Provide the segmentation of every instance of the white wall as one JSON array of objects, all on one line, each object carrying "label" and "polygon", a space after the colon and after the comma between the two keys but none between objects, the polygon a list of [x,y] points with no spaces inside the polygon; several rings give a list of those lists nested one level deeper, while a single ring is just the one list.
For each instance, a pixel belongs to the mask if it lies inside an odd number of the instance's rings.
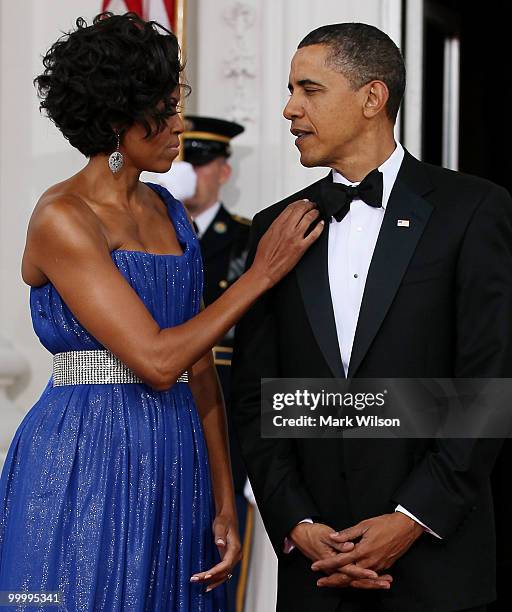
[{"label": "white wall", "polygon": [[0,335],[7,339],[28,360],[30,367],[27,375],[22,378],[8,391],[23,411],[28,410],[41,391],[49,375],[50,361],[47,353],[39,344],[33,333],[29,316],[28,289],[20,278],[20,265],[28,219],[39,195],[50,185],[76,172],[85,161],[62,137],[51,123],[38,112],[38,103],[32,80],[42,70],[41,55],[58,37],[62,31],[70,28],[77,16],[92,17],[101,1],[79,0],[19,0],[11,2],[1,0],[0,5],[0,122],[1,128],[0,153]]},{"label": "white wall", "polygon": [[321,25],[345,21],[362,21],[385,29],[398,44],[401,28],[401,2],[397,0],[323,0],[315,2],[310,0],[215,0],[188,0],[196,6],[194,13],[198,21],[196,42],[188,48],[189,62],[194,65],[194,93],[191,100],[191,108],[200,114],[217,116],[238,120],[246,126],[246,132],[233,141],[234,180],[225,188],[224,199],[227,205],[248,216],[321,177],[327,173],[322,169],[304,169],[299,162],[299,156],[289,132],[289,123],[281,115],[288,96],[287,86],[290,61],[300,40],[311,30]]}]

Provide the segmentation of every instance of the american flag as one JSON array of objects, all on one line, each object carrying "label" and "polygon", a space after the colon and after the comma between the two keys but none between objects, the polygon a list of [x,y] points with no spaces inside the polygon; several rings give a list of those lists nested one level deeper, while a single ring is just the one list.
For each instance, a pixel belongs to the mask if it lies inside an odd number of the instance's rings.
[{"label": "american flag", "polygon": [[180,22],[183,18],[183,8],[184,0],[103,0],[102,10],[120,14],[124,13],[128,11],[137,13],[141,17],[146,20],[153,20],[176,33],[180,39],[182,27]]}]

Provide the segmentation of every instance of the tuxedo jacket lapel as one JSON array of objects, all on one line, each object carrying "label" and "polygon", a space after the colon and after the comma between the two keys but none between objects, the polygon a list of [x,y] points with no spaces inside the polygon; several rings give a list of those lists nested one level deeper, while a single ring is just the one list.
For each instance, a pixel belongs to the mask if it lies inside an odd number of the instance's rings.
[{"label": "tuxedo jacket lapel", "polygon": [[[327,223],[325,228],[317,241],[305,254],[295,269],[295,272],[308,318],[314,334],[323,355],[331,370],[334,377],[345,377],[338,341],[329,283],[328,270],[328,233],[329,227]],[[326,177],[312,186],[304,196],[313,201],[319,201],[321,185],[324,181],[332,181],[332,176],[330,172]]]},{"label": "tuxedo jacket lapel", "polygon": [[[371,345],[391,305],[433,209],[432,205],[421,196],[432,190],[432,186],[421,163],[406,152],[403,163],[391,194],[369,269],[358,320],[349,367],[349,377],[354,376]],[[398,220],[409,221],[409,227],[398,225]]]}]

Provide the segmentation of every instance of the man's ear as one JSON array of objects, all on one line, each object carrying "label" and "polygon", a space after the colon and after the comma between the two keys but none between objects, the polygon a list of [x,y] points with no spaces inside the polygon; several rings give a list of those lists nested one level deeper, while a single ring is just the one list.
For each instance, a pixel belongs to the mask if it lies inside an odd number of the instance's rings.
[{"label": "man's ear", "polygon": [[385,107],[389,98],[389,91],[387,86],[384,82],[376,80],[369,83],[365,86],[367,94],[366,97],[363,110],[364,115],[369,119],[374,117],[382,111]]},{"label": "man's ear", "polygon": [[232,168],[226,159],[221,168],[220,181],[221,185],[227,182],[231,176],[232,174]]}]

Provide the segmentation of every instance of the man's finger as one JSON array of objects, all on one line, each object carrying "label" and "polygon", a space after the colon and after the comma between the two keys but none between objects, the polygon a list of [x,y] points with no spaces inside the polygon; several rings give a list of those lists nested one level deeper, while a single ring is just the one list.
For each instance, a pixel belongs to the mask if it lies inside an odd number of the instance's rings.
[{"label": "man's finger", "polygon": [[388,581],[385,581],[381,579],[377,580],[356,580],[351,582],[350,586],[354,588],[370,590],[382,589],[386,590],[390,588],[392,584]]},{"label": "man's finger", "polygon": [[347,576],[340,574],[334,574],[330,576],[322,578],[317,581],[317,586],[321,587],[348,588],[351,584],[351,579]]},{"label": "man's finger", "polygon": [[344,566],[350,564],[355,564],[358,559],[358,555],[357,556],[355,551],[347,553],[341,553],[329,558],[324,559],[316,561],[312,564],[311,569],[314,571],[328,571],[333,570],[340,569]]},{"label": "man's finger", "polygon": [[345,553],[351,552],[355,548],[355,544],[352,542],[347,542],[339,543],[332,540],[331,540],[324,543],[328,545],[328,546],[338,551],[338,552]]},{"label": "man's finger", "polygon": [[374,571],[360,567],[354,564],[344,565],[338,573],[344,574],[348,576],[352,579],[375,579],[379,578],[378,574]]},{"label": "man's finger", "polygon": [[347,577],[339,574],[334,574],[328,577],[322,578],[317,581],[317,586],[321,587],[340,588],[345,588],[349,587],[368,590],[383,589],[389,589],[391,585],[392,580],[391,576],[382,576],[376,579],[369,579],[351,580]]},{"label": "man's finger", "polygon": [[350,540],[354,540],[364,535],[364,533],[368,530],[368,526],[362,523],[354,526],[343,530],[337,533],[333,533],[329,535],[332,540],[338,542],[345,542]]}]

